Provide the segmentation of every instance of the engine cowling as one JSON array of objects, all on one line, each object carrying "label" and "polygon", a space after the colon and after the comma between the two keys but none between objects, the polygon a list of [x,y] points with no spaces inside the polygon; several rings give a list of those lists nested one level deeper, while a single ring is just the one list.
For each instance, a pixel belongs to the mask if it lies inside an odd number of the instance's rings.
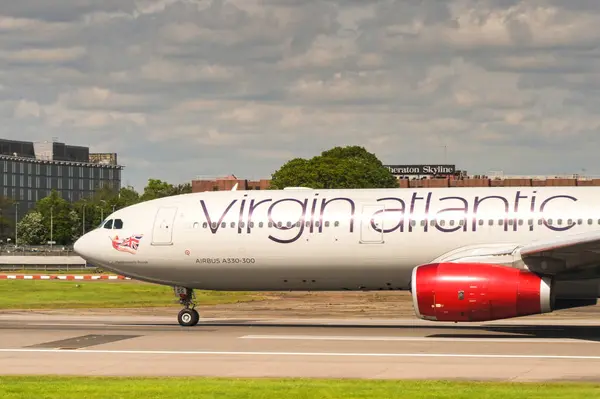
[{"label": "engine cowling", "polygon": [[497,265],[470,263],[438,263],[418,266],[413,270],[411,283],[413,302],[416,315],[422,319],[438,321],[471,322],[496,320],[552,312],[552,278],[539,276],[529,271]]}]

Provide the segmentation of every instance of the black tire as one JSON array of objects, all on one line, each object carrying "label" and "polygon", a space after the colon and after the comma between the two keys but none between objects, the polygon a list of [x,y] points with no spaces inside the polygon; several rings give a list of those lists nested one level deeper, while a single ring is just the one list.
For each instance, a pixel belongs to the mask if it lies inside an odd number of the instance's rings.
[{"label": "black tire", "polygon": [[199,321],[199,316],[198,312],[194,309],[183,309],[179,312],[178,317],[178,321],[180,325],[184,327],[195,326]]}]

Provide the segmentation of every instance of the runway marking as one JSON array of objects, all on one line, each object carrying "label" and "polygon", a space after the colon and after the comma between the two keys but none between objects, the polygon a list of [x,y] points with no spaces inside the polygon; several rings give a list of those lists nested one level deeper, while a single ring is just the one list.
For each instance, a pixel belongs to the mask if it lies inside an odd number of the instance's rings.
[{"label": "runway marking", "polygon": [[310,340],[353,341],[390,341],[429,342],[476,342],[517,343],[589,343],[596,344],[600,342],[596,341],[590,341],[568,338],[559,339],[545,338],[523,338],[512,336],[508,336],[505,338],[486,338],[483,336],[480,338],[467,338],[451,337],[447,338],[437,337],[405,337],[383,336],[322,336],[300,335],[245,335],[237,338],[242,339],[275,340]]},{"label": "runway marking", "polygon": [[223,351],[184,351],[162,350],[92,350],[78,349],[72,350],[50,349],[24,349],[14,348],[12,349],[0,349],[0,353],[49,353],[72,354],[113,354],[120,355],[124,354],[145,355],[201,355],[224,356],[301,356],[324,357],[371,357],[406,358],[410,357],[419,358],[463,358],[498,359],[541,359],[582,360],[600,360],[600,356],[552,355],[530,355],[504,354],[464,354],[442,353],[355,353],[333,352],[245,352]]}]

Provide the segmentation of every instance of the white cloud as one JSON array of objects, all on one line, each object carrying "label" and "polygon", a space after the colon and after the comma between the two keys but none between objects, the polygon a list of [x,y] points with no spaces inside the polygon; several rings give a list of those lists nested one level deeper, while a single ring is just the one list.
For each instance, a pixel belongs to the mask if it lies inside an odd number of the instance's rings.
[{"label": "white cloud", "polygon": [[448,161],[475,173],[498,169],[513,173],[548,173],[575,172],[583,168],[600,176],[595,150],[600,142],[600,117],[596,116],[600,100],[600,51],[596,50],[600,34],[600,3],[579,1],[505,0],[452,0],[440,2],[367,1],[211,0],[107,0],[102,2],[57,0],[50,5],[34,0],[10,2],[0,10],[0,127],[1,137],[30,140],[58,138],[76,144],[91,145],[93,151],[117,151],[127,166],[123,179],[141,188],[150,176],[181,182],[199,175],[222,175],[230,173],[249,178],[266,178],[288,158],[312,156],[334,145],[362,144],[386,162],[441,162],[447,145]]}]

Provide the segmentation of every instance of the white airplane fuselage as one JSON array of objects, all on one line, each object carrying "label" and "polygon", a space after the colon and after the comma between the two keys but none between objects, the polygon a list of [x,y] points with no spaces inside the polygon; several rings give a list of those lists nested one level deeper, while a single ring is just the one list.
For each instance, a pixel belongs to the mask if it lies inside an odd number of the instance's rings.
[{"label": "white airplane fuselage", "polygon": [[477,251],[470,251],[469,246],[488,247],[485,262],[518,265],[518,254],[503,253],[490,259],[489,253],[495,247],[504,248],[567,235],[600,230],[600,187],[500,187],[496,188],[451,188],[331,190],[295,189],[285,190],[208,192],[174,196],[145,202],[116,211],[104,220],[120,227],[109,229],[101,226],[80,238],[74,249],[90,263],[126,276],[155,283],[189,288],[231,291],[409,290],[412,270],[417,266],[465,254],[477,262]]}]

